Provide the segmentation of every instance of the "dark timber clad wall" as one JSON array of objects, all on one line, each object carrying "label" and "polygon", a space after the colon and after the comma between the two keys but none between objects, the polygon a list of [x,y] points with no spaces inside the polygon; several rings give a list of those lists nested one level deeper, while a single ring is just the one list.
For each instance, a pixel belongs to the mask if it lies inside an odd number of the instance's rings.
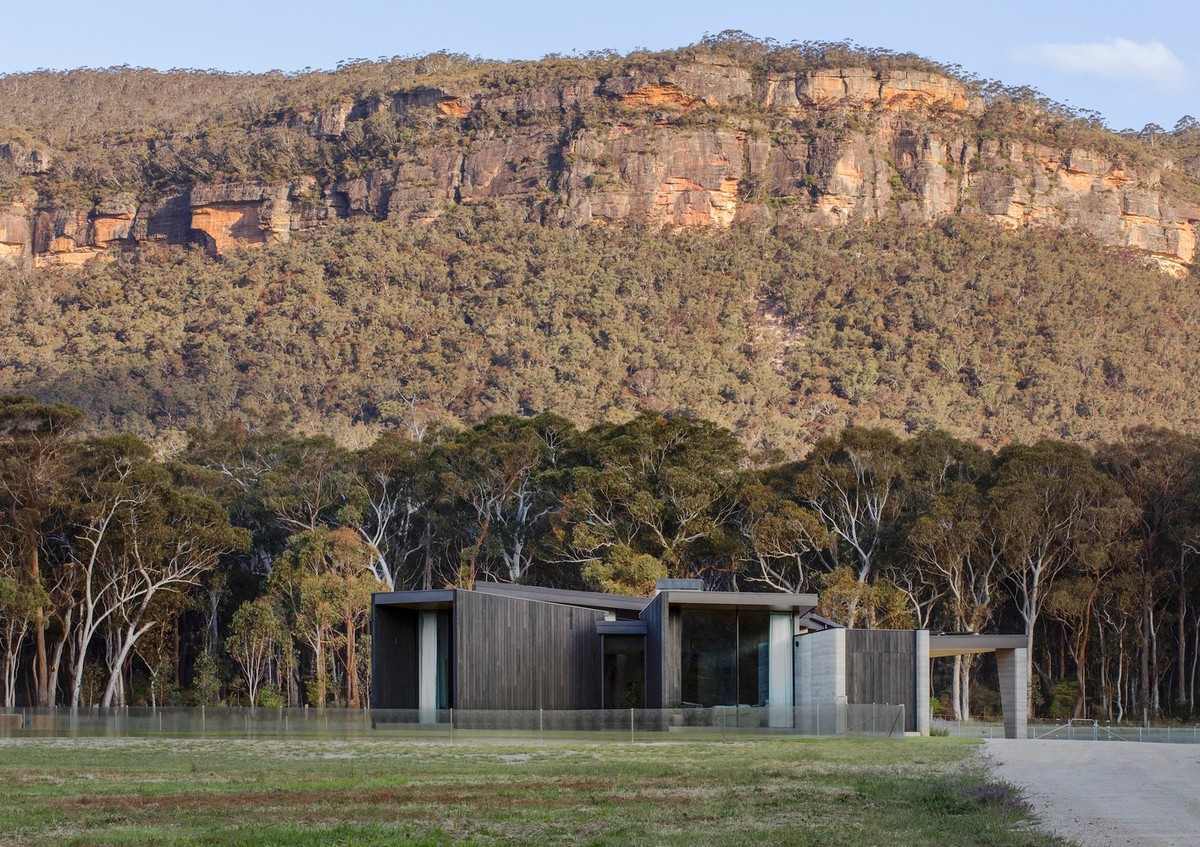
[{"label": "dark timber clad wall", "polygon": [[373,656],[372,707],[380,709],[413,709],[418,707],[418,613],[413,610],[378,605],[373,607],[372,628],[372,648]]},{"label": "dark timber clad wall", "polygon": [[600,709],[601,669],[600,637],[595,632],[596,622],[605,619],[601,611],[459,590],[455,598],[454,631],[455,666],[455,707],[462,709]]},{"label": "dark timber clad wall", "polygon": [[655,709],[667,707],[669,703],[664,687],[664,646],[668,640],[665,621],[666,604],[664,595],[659,595],[647,605],[640,616],[645,623],[647,632],[645,654],[646,689],[645,708]]},{"label": "dark timber clad wall", "polygon": [[916,668],[915,633],[911,630],[851,630],[846,631],[846,695],[851,704],[903,704],[905,708],[905,731],[916,731]]},{"label": "dark timber clad wall", "polygon": [[681,665],[681,609],[668,606],[668,618],[666,630],[666,640],[664,645],[663,672],[664,708],[671,707],[682,701],[681,682],[682,682]]}]

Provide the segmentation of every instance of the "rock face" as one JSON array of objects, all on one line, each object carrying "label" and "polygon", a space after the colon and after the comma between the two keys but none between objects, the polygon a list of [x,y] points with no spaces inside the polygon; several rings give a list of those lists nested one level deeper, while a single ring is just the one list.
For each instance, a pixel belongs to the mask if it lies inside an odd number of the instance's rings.
[{"label": "rock face", "polygon": [[[323,143],[334,143],[380,112],[438,128],[443,144],[417,141],[388,155],[389,164],[324,184],[304,173],[283,184],[196,185],[140,206],[129,194],[109,197],[89,208],[48,208],[29,202],[0,207],[0,258],[73,265],[144,243],[199,244],[215,256],[233,248],[287,241],[292,233],[338,217],[364,216],[414,223],[432,220],[452,204],[499,203],[517,205],[542,223],[587,227],[637,218],[664,227],[727,227],[736,221],[790,216],[818,226],[899,216],[916,221],[954,214],[985,216],[1009,226],[1053,226],[1086,231],[1105,243],[1143,250],[1170,272],[1183,273],[1196,258],[1200,204],[1175,199],[1163,188],[1161,168],[1132,166],[1094,152],[980,138],[973,119],[985,106],[957,81],[925,71],[878,71],[858,66],[755,77],[748,69],[710,58],[647,73],[578,80],[499,93],[422,87],[356,103],[337,103],[315,114],[292,114],[287,123]],[[0,146],[0,164],[35,179],[51,167],[51,157],[10,144]]]},{"label": "rock face", "polygon": [[36,150],[27,150],[21,145],[14,142],[0,144],[0,168],[17,174],[28,175],[41,174],[48,171],[51,163],[49,157],[43,152]]},{"label": "rock face", "polygon": [[0,207],[0,259],[14,261],[29,253],[31,246],[31,228],[29,224],[29,209],[23,203],[13,203],[6,207]]}]

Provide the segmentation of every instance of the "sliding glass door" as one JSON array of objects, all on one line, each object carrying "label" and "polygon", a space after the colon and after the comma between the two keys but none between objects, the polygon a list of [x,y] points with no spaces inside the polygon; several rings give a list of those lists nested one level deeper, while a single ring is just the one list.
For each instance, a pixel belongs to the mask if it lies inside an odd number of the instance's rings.
[{"label": "sliding glass door", "polygon": [[680,617],[680,649],[681,697],[683,705],[706,706],[722,705],[791,706],[792,672],[792,618],[789,613],[775,614],[765,610],[744,610],[697,608],[683,608]]}]

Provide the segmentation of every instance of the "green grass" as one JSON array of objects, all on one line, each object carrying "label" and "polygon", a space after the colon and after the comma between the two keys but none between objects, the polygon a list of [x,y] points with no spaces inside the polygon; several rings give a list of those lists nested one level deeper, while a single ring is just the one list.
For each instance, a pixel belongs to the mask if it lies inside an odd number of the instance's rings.
[{"label": "green grass", "polygon": [[1029,847],[1057,843],[1032,828],[1010,789],[992,784],[974,757],[972,743],[958,739],[854,740],[793,739],[723,744],[555,744],[509,747],[475,742],[456,746],[377,740],[294,740],[41,739],[0,741],[0,845],[403,845],[498,844],[629,845],[864,845]]}]

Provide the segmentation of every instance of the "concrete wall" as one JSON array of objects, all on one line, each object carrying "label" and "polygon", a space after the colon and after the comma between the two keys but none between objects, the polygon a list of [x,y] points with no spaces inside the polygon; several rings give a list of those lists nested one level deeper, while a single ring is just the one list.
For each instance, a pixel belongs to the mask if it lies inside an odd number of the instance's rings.
[{"label": "concrete wall", "polygon": [[846,629],[831,629],[798,636],[794,640],[794,691],[798,728],[804,733],[828,735],[841,731],[844,727],[839,725],[844,718],[844,710],[834,708],[836,704],[846,702]]},{"label": "concrete wall", "polygon": [[[795,637],[795,702],[798,722],[805,731],[824,734],[845,729],[841,724],[847,719],[844,710],[836,716],[831,706],[838,703],[904,705],[905,731],[929,734],[929,633],[923,630],[861,630],[831,629]],[[818,717],[817,707],[826,707]]]},{"label": "concrete wall", "polygon": [[1027,651],[1024,647],[1015,649],[1001,649],[996,651],[1000,691],[1005,728],[1005,738],[1027,738],[1028,700],[1028,676]]},{"label": "concrete wall", "polygon": [[915,693],[914,714],[916,719],[915,731],[928,737],[930,729],[931,711],[930,707],[931,693],[930,672],[931,668],[930,651],[930,635],[928,630],[916,630],[915,635]]}]

